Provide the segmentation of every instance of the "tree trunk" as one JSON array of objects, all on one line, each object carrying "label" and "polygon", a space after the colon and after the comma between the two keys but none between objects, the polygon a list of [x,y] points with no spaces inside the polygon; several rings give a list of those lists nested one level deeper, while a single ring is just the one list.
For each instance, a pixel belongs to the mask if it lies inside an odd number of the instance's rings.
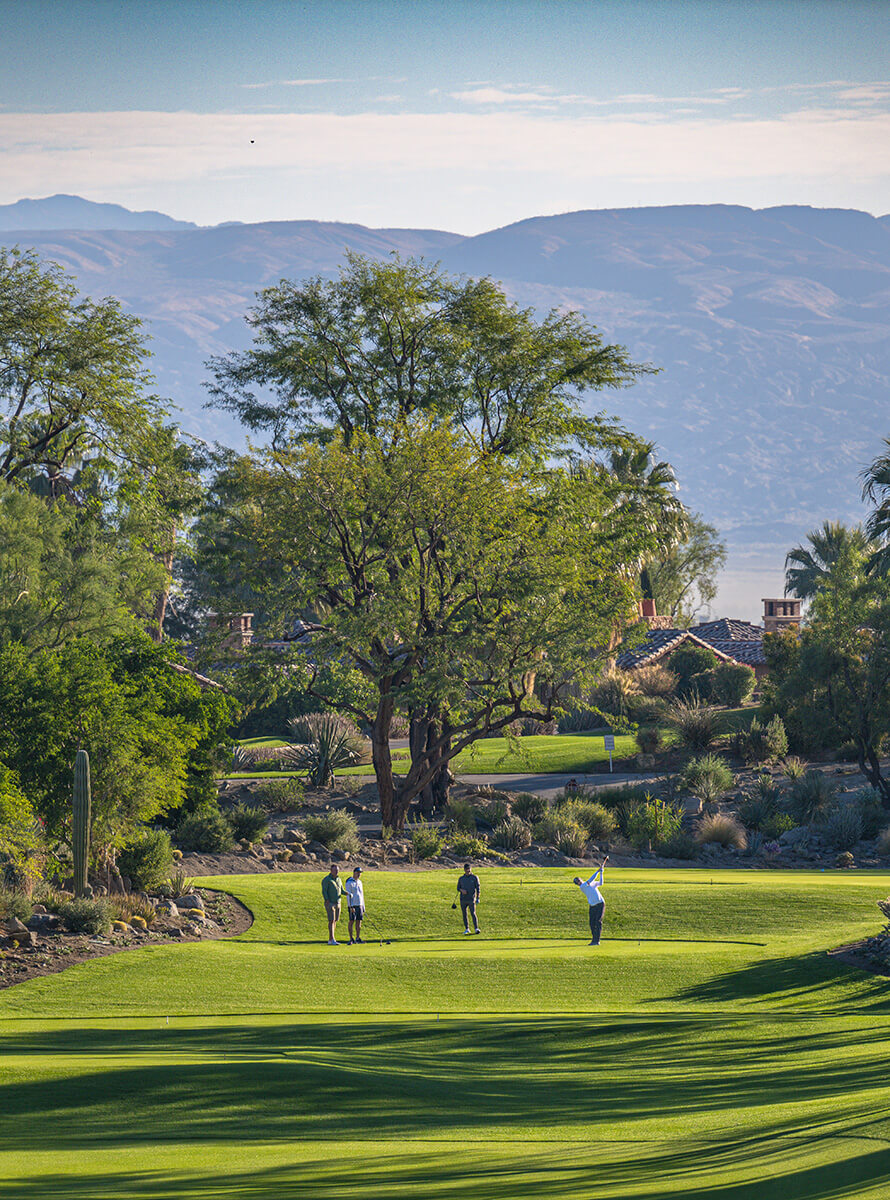
[{"label": "tree trunk", "polygon": [[397,829],[396,806],[396,795],[389,742],[393,715],[393,702],[386,682],[387,691],[380,697],[371,736],[372,746],[372,759],[379,797],[382,825]]},{"label": "tree trunk", "polygon": [[[450,769],[449,763],[445,762],[440,768],[431,785],[433,800],[433,810],[438,811],[444,810],[449,797],[450,788],[454,781],[454,776]],[[446,755],[450,752],[452,743],[449,724],[446,719],[442,726],[442,734],[448,736],[441,752]]]},{"label": "tree trunk", "polygon": [[149,632],[152,640],[159,644],[164,640],[163,628],[170,591],[172,575],[177,526],[173,523],[170,530],[170,541],[168,549],[156,556],[163,566],[166,573],[165,586],[158,595],[156,599],[152,622]]},{"label": "tree trunk", "polygon": [[859,766],[862,773],[881,798],[882,806],[886,809],[890,809],[890,782],[882,776],[879,759],[872,746],[859,740],[858,749]]}]

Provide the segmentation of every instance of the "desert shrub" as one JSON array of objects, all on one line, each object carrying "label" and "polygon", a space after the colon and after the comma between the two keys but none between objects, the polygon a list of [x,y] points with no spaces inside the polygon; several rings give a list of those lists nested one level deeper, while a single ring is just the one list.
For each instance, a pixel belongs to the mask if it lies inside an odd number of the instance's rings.
[{"label": "desert shrub", "polygon": [[714,668],[711,697],[714,702],[732,708],[741,706],[751,695],[754,690],[756,679],[755,673],[751,667],[740,663],[723,662]]},{"label": "desert shrub", "polygon": [[789,813],[781,812],[777,812],[765,820],[761,828],[761,831],[767,840],[777,840],[784,833],[789,831],[795,827],[795,822]]},{"label": "desert shrub", "polygon": [[763,831],[770,820],[778,811],[777,801],[756,794],[746,797],[739,807],[737,816],[747,829],[752,830]]},{"label": "desert shrub", "polygon": [[159,885],[168,876],[173,860],[170,836],[165,830],[142,830],[118,852],[117,864],[121,873],[129,877],[134,890],[150,891]]},{"label": "desert shrub", "polygon": [[[639,692],[632,673],[612,669],[603,673],[595,683],[589,695],[588,707],[610,715],[627,718],[629,697]],[[598,723],[603,723],[601,717]]]},{"label": "desert shrub", "polygon": [[604,725],[604,719],[602,713],[594,710],[589,705],[579,704],[567,709],[558,719],[558,732],[566,734],[602,729]]},{"label": "desert shrub", "polygon": [[204,810],[185,816],[175,831],[175,839],[182,850],[203,853],[224,853],[231,849],[233,844],[233,837],[231,825],[217,810]]},{"label": "desert shrub", "polygon": [[707,754],[692,759],[686,763],[681,773],[682,783],[691,794],[706,804],[712,803],[733,785],[733,775],[725,761],[717,755]]},{"label": "desert shrub", "polygon": [[667,857],[685,860],[692,860],[698,856],[699,846],[692,834],[681,828],[673,835],[665,840],[659,847],[660,853]]},{"label": "desert shrub", "polygon": [[593,789],[586,790],[578,797],[585,799],[595,798],[597,802],[613,810],[621,804],[629,802],[647,802],[651,797],[651,787],[640,784],[615,784],[617,785],[600,788],[594,792]]},{"label": "desert shrub", "polygon": [[31,915],[33,906],[31,899],[21,889],[9,888],[0,883],[0,920],[15,918],[25,922]]},{"label": "desert shrub", "polygon": [[586,829],[570,816],[566,815],[565,809],[553,809],[534,827],[534,836],[537,841],[554,847],[569,856],[580,857],[585,853],[589,839]]},{"label": "desert shrub", "polygon": [[628,697],[627,712],[627,719],[639,725],[655,725],[665,721],[670,701],[655,697],[633,694]]},{"label": "desert shrub", "polygon": [[505,820],[509,814],[511,806],[511,796],[507,793],[489,789],[488,791],[480,792],[476,807],[476,813],[483,822],[493,828]]},{"label": "desert shrub", "polygon": [[302,780],[293,776],[283,778],[264,780],[252,790],[252,797],[256,804],[268,812],[281,811],[287,811],[301,806],[305,798],[305,787]]},{"label": "desert shrub", "polygon": [[739,753],[746,763],[752,764],[776,762],[787,754],[788,742],[784,725],[780,717],[774,716],[765,725],[757,718],[753,719],[748,729],[738,731],[735,738],[736,745]]},{"label": "desert shrub", "polygon": [[266,815],[261,808],[242,803],[227,811],[225,817],[231,826],[235,839],[253,842],[260,840],[268,828],[269,823]]},{"label": "desert shrub", "polygon": [[534,718],[521,718],[511,723],[507,728],[517,737],[534,736],[551,736],[557,733],[558,726],[555,720],[544,721]]},{"label": "desert shrub", "polygon": [[650,755],[655,755],[662,745],[663,738],[661,731],[657,726],[648,726],[640,729],[636,736],[637,743],[642,753]]},{"label": "desert shrub", "polygon": [[340,810],[335,810],[317,815],[307,816],[301,819],[303,831],[309,840],[320,842],[329,849],[338,849],[350,852],[356,852],[360,846],[357,823],[350,814]]},{"label": "desert shrub", "polygon": [[667,720],[676,731],[680,742],[683,747],[694,752],[707,751],[719,735],[720,725],[718,711],[696,696],[674,700],[668,711]]},{"label": "desert shrub", "polygon": [[824,774],[818,771],[808,771],[791,785],[789,804],[790,811],[798,824],[806,824],[817,820],[824,816],[834,804],[836,793],[835,787]]},{"label": "desert shrub", "polygon": [[71,932],[98,936],[106,934],[110,930],[112,918],[107,900],[103,899],[76,898],[62,901],[57,907],[57,912]]},{"label": "desert shrub", "polygon": [[638,848],[652,847],[656,849],[668,844],[678,835],[682,827],[682,816],[679,810],[661,800],[651,798],[646,801],[634,805],[628,816],[626,834],[631,844]]},{"label": "desert shrub", "polygon": [[839,851],[849,850],[861,840],[863,835],[863,824],[861,811],[859,805],[855,803],[839,803],[829,812],[822,826],[823,835],[829,846]]},{"label": "desert shrub", "polygon": [[449,838],[450,848],[456,856],[467,859],[488,857],[490,853],[487,843],[485,839],[466,832],[457,832]]},{"label": "desert shrub", "polygon": [[514,797],[512,805],[513,815],[529,825],[533,825],[540,821],[548,810],[548,805],[546,800],[532,793],[523,793]]},{"label": "desert shrub", "polygon": [[665,666],[677,677],[676,694],[682,699],[686,699],[694,694],[704,701],[708,697],[702,694],[702,688],[707,686],[704,680],[698,677],[705,675],[718,665],[718,659],[711,649],[689,643],[680,647],[671,654]]},{"label": "desert shrub", "polygon": [[783,773],[788,779],[793,781],[802,777],[806,771],[806,763],[800,758],[795,756],[785,757],[783,768]]},{"label": "desert shrub", "polygon": [[734,817],[725,814],[713,813],[704,816],[697,824],[695,832],[695,838],[699,845],[709,844],[717,844],[727,847],[733,847],[740,850],[745,848],[747,844],[745,829]]},{"label": "desert shrub", "polygon": [[439,829],[421,818],[410,827],[411,856],[414,861],[432,858],[438,855],[442,846],[442,835]]},{"label": "desert shrub", "polygon": [[636,669],[633,673],[634,682],[640,694],[649,698],[670,699],[675,696],[679,680],[678,675],[665,665],[658,663],[653,663]]},{"label": "desert shrub", "polygon": [[108,911],[111,918],[129,923],[134,916],[140,918],[149,926],[153,923],[157,915],[153,906],[141,896],[129,894],[111,896],[107,898]]},{"label": "desert shrub", "polygon": [[195,880],[187,876],[180,870],[172,871],[166,882],[165,891],[171,899],[175,900],[183,896],[193,894],[195,887]]},{"label": "desert shrub", "polygon": [[856,794],[855,801],[858,806],[862,822],[862,837],[868,839],[876,837],[886,821],[887,817],[887,812],[884,808],[879,795],[875,790],[869,787],[862,790]]},{"label": "desert shrub", "polygon": [[523,850],[528,848],[532,841],[532,831],[529,825],[517,816],[510,816],[494,828],[493,839],[493,844],[508,850]]},{"label": "desert shrub", "polygon": [[614,832],[617,826],[617,820],[613,812],[603,805],[594,801],[577,799],[565,802],[559,809],[559,815],[574,821],[584,829],[589,840],[599,840],[607,837]]},{"label": "desert shrub", "polygon": [[356,763],[369,763],[371,759],[371,747],[369,739],[363,735],[356,724],[349,718],[341,714],[326,712],[307,714],[293,718],[287,724],[293,741],[304,744],[316,743],[321,739],[329,739],[336,735],[343,738],[346,746],[354,756]]},{"label": "desert shrub", "polygon": [[476,814],[473,805],[467,801],[456,798],[450,798],[446,804],[446,814],[450,831],[474,834],[476,830]]}]

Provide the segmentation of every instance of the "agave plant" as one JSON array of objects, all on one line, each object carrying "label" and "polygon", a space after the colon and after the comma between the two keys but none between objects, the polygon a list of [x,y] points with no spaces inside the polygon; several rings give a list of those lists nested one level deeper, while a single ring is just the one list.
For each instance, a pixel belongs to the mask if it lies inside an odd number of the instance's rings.
[{"label": "agave plant", "polygon": [[354,735],[351,730],[344,728],[341,719],[334,715],[320,715],[312,723],[311,740],[304,745],[289,748],[283,758],[298,771],[306,771],[308,782],[314,786],[327,787],[333,784],[335,771],[356,764],[361,758],[354,745]]}]

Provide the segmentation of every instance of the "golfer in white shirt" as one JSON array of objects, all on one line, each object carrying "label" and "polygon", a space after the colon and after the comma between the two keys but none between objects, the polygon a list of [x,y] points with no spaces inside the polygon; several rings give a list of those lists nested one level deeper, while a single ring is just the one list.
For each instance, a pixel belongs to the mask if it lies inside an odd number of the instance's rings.
[{"label": "golfer in white shirt", "polygon": [[581,890],[587,899],[589,907],[589,921],[591,936],[590,945],[599,945],[600,941],[605,904],[600,890],[604,882],[604,869],[607,857],[598,869],[586,882],[576,876],[573,881]]},{"label": "golfer in white shirt", "polygon": [[347,896],[349,944],[363,944],[360,934],[362,921],[364,914],[364,902],[363,885],[361,881],[362,867],[356,867],[353,871],[352,877],[345,881],[345,891]]}]

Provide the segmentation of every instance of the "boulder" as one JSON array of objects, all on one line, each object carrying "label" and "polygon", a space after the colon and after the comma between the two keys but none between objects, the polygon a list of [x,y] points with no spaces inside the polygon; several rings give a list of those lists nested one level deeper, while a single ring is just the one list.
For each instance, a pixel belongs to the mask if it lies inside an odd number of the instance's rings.
[{"label": "boulder", "polygon": [[784,846],[795,846],[809,840],[810,834],[809,830],[805,827],[796,827],[781,834],[779,838],[779,843]]},{"label": "boulder", "polygon": [[301,852],[293,852],[291,859],[291,863],[307,863],[311,861],[308,854]]},{"label": "boulder", "polygon": [[166,915],[171,917],[175,917],[179,916],[179,910],[176,904],[171,900],[161,900],[158,904],[157,909],[158,915]]},{"label": "boulder", "polygon": [[184,935],[183,930],[178,927],[174,927],[168,930],[168,935],[173,938],[182,938]]},{"label": "boulder", "polygon": [[340,862],[349,860],[350,856],[349,852],[344,851],[340,849],[335,849],[331,852],[331,856],[334,861]]},{"label": "boulder", "polygon": [[298,829],[290,829],[284,830],[283,837],[286,842],[302,842],[303,836]]},{"label": "boulder", "polygon": [[316,854],[328,854],[328,849],[324,844],[316,840],[312,840],[308,844],[307,848],[308,852]]},{"label": "boulder", "polygon": [[54,914],[47,913],[45,910],[39,913],[35,912],[27,922],[27,928],[34,931],[41,932],[55,931],[61,927],[61,918]]},{"label": "boulder", "polygon": [[178,898],[177,904],[179,909],[184,909],[188,910],[195,909],[199,910],[203,912],[204,908],[204,900],[198,895],[193,893]]},{"label": "boulder", "polygon": [[13,916],[6,919],[0,927],[10,935],[16,936],[27,933],[27,927],[17,918]]}]

